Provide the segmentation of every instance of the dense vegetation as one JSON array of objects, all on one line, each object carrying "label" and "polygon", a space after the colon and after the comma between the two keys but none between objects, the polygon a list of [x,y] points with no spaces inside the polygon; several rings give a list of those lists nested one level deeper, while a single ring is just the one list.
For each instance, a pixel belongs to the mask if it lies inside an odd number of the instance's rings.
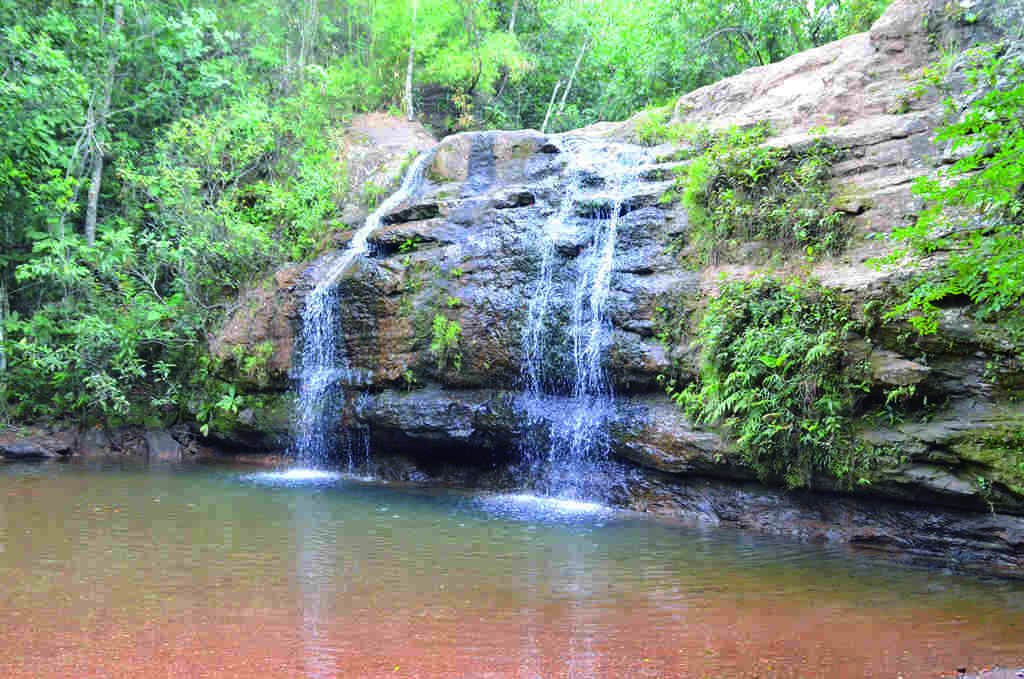
[{"label": "dense vegetation", "polygon": [[[841,153],[821,138],[799,152],[788,148],[775,148],[763,143],[770,133],[768,126],[761,124],[745,130],[734,128],[713,134],[705,130],[668,129],[664,136],[683,144],[691,158],[661,202],[670,202],[681,199],[688,212],[690,245],[700,265],[717,264],[722,255],[751,240],[770,241],[781,251],[804,249],[809,256],[819,252],[837,252],[845,243],[846,232],[839,213],[831,205],[831,190],[828,184],[832,165]],[[640,125],[641,138],[652,136],[651,125]]]},{"label": "dense vegetation", "polygon": [[684,7],[661,0],[591,2],[587,0],[238,0],[46,0],[32,3],[0,1],[0,416],[173,420],[185,409],[200,417],[237,404],[230,386],[213,378],[218,367],[200,350],[241,286],[286,260],[300,260],[313,252],[352,191],[333,139],[354,112],[389,109],[419,117],[438,132],[491,127],[541,127],[555,131],[598,120],[619,118],[709,82],[867,27],[886,0],[829,1],[813,7],[796,0],[697,0]]},{"label": "dense vegetation", "polygon": [[[945,263],[919,278],[910,290],[909,298],[894,313],[907,314],[921,333],[935,332],[941,301],[963,295],[977,305],[979,319],[997,322],[1019,342],[1024,341],[1024,240],[1024,58],[1006,53],[1006,45],[985,45],[965,53],[961,66],[968,85],[967,92],[951,94],[946,101],[948,119],[935,140],[947,146],[955,161],[932,176],[917,180],[914,189],[927,203],[915,224],[894,231],[893,238],[909,246],[895,252],[889,261],[898,261],[906,255],[919,259],[938,254],[947,256]],[[930,83],[921,87],[947,88],[949,62],[936,64],[930,74]]]},{"label": "dense vegetation", "polygon": [[[784,480],[791,487],[809,485],[818,473],[846,482],[870,483],[870,467],[877,453],[854,437],[856,419],[873,413],[899,422],[915,393],[912,386],[894,387],[872,395],[866,366],[846,354],[848,333],[867,334],[838,295],[811,281],[766,279],[728,282],[700,313],[695,342],[700,356],[691,376],[683,365],[661,378],[668,393],[696,421],[720,426],[732,436],[745,462],[764,479]],[[982,46],[934,65],[918,92],[948,88],[947,119],[935,138],[951,161],[934,174],[917,180],[913,189],[926,203],[914,223],[894,230],[888,237],[907,246],[876,263],[880,266],[929,262],[905,289],[906,297],[893,303],[887,319],[909,320],[922,335],[936,332],[942,305],[951,299],[972,304],[978,319],[996,323],[1018,348],[1024,337],[1024,61],[1002,44]],[[641,136],[685,138],[694,158],[675,189],[687,206],[700,252],[714,256],[733,236],[780,239],[833,249],[842,243],[843,231],[833,214],[821,209],[830,202],[823,192],[822,166],[836,152],[822,144],[803,158],[788,158],[763,145],[760,131],[729,131],[718,136],[661,128],[656,121],[640,125]],[[659,337],[670,347],[679,343],[689,324],[687,310],[660,308]],[[767,178],[783,176],[790,192],[777,196]],[[959,74],[967,84],[966,89],[950,87]],[[990,482],[978,476],[982,489]]]},{"label": "dense vegetation", "polygon": [[[666,378],[664,385],[670,396],[697,422],[722,425],[732,435],[745,462],[764,480],[784,480],[791,488],[810,485],[815,474],[823,473],[849,484],[866,480],[873,452],[854,442],[854,418],[866,411],[870,389],[867,366],[847,355],[847,336],[856,327],[849,304],[835,293],[811,281],[795,279],[786,282],[767,277],[749,281],[736,281],[724,285],[719,295],[703,310],[696,337],[700,353],[696,379],[688,383],[678,378]],[[662,309],[660,333],[664,342],[672,343],[674,326],[682,320]],[[906,390],[894,390],[885,396],[889,405],[906,396]]]}]

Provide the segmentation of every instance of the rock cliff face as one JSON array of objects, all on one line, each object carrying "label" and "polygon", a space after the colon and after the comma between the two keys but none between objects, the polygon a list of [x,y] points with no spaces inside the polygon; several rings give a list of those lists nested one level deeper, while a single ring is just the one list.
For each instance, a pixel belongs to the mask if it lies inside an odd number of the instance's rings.
[{"label": "rock cliff face", "polygon": [[[611,328],[605,366],[618,404],[607,425],[608,446],[621,476],[612,499],[627,507],[814,539],[832,539],[1015,573],[1024,571],[1024,408],[1018,402],[1024,380],[1019,348],[954,300],[944,310],[937,334],[919,338],[903,323],[878,320],[863,324],[871,331],[848,338],[850,352],[867,362],[875,388],[911,385],[939,406],[921,420],[861,423],[860,439],[893,451],[867,484],[846,488],[827,478],[813,479],[814,491],[792,492],[760,485],[726,436],[695,425],[665,396],[657,378],[671,365],[694,364],[689,337],[667,346],[655,337],[657,309],[675,305],[698,311],[724,278],[804,271],[843,294],[863,321],[879,303],[899,298],[911,271],[877,269],[868,262],[891,246],[878,237],[913,218],[920,207],[909,186],[950,156],[930,140],[945,110],[936,96],[912,97],[908,90],[939,55],[938,45],[963,47],[1006,35],[1006,27],[1024,25],[1017,4],[975,2],[971,22],[937,0],[897,0],[871,30],[682,96],[674,107],[674,120],[711,128],[771,122],[771,147],[806,148],[818,126],[842,154],[832,168],[834,207],[843,212],[854,234],[842,255],[809,261],[748,243],[712,267],[690,270],[672,248],[689,233],[686,209],[659,201],[679,165],[677,149],[669,145],[649,149],[642,174],[622,198],[606,313]],[[498,487],[515,481],[526,419],[519,399],[524,382],[524,335],[544,259],[537,231],[562,210],[571,181],[584,188],[569,211],[569,226],[592,221],[602,182],[567,171],[574,139],[615,154],[616,144],[636,142],[640,117],[551,137],[532,131],[464,133],[442,140],[427,172],[427,189],[392,212],[370,239],[372,256],[357,259],[338,283],[343,350],[353,368],[365,375],[338,424],[368,428],[379,474],[414,480],[430,478]],[[270,446],[285,430],[274,410],[288,401],[299,308],[330,255],[302,270],[285,270],[251,293],[212,348],[228,359],[234,346],[274,345],[267,372],[247,387],[272,405],[247,410],[247,422],[222,424],[216,434],[254,446]],[[550,310],[555,325],[569,323],[576,262],[591,244],[582,226],[555,238]],[[445,351],[431,348],[436,317],[458,324],[462,337]],[[547,354],[549,375],[562,370],[557,346]],[[419,137],[407,149],[423,148]]]}]

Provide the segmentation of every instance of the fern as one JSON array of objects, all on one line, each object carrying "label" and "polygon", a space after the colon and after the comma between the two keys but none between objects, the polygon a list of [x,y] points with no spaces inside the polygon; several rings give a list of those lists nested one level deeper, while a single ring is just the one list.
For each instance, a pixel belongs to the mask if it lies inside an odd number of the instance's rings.
[{"label": "fern", "polygon": [[855,474],[863,475],[869,458],[857,454],[857,464],[851,465],[847,451],[855,448],[851,424],[862,392],[862,367],[849,364],[839,339],[852,327],[849,305],[834,293],[814,283],[797,280],[784,283],[766,278],[748,282],[729,282],[705,310],[698,327],[698,341],[702,355],[698,379],[680,391],[673,380],[662,380],[671,396],[698,423],[719,425],[735,437],[736,445],[746,461],[762,479],[779,479],[791,486],[807,485],[816,472],[825,472],[853,484]]}]

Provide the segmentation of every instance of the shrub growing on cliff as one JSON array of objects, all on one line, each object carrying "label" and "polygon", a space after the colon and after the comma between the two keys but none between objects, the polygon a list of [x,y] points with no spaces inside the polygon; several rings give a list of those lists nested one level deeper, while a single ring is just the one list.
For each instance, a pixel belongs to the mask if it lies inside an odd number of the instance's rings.
[{"label": "shrub growing on cliff", "polygon": [[808,486],[814,472],[826,472],[849,484],[859,479],[867,465],[868,454],[853,443],[852,416],[867,388],[863,365],[851,365],[844,342],[853,325],[849,306],[834,292],[814,283],[798,280],[787,282],[766,278],[726,283],[718,296],[709,303],[699,323],[697,342],[701,351],[697,380],[683,388],[673,380],[666,383],[667,392],[696,422],[722,425],[734,438],[745,460],[763,480],[782,479],[791,487]]},{"label": "shrub growing on cliff", "polygon": [[839,250],[845,243],[846,234],[839,212],[830,206],[831,195],[827,182],[832,164],[839,152],[824,140],[816,140],[807,149],[798,151],[761,145],[767,135],[767,126],[761,125],[749,130],[733,129],[716,137],[715,142],[689,165],[686,173],[677,180],[676,188],[689,212],[693,243],[705,262],[715,263],[729,248],[743,240],[769,240],[787,248],[804,247],[811,253],[821,248],[830,252]]},{"label": "shrub growing on cliff", "polygon": [[439,312],[433,319],[433,335],[430,347],[430,351],[437,361],[437,369],[439,373],[445,370],[450,362],[457,373],[461,369],[462,356],[459,349],[462,333],[461,325],[456,321],[449,320]]},{"label": "shrub growing on cliff", "polygon": [[[935,332],[939,310],[936,304],[946,297],[966,295],[977,305],[980,319],[997,321],[1024,339],[1024,313],[1020,310],[1024,295],[1024,110],[1024,59],[1007,53],[1004,45],[978,47],[967,55],[966,73],[969,105],[962,111],[952,95],[946,102],[950,122],[940,128],[935,141],[950,144],[957,160],[931,177],[919,179],[913,188],[927,203],[914,225],[894,230],[892,238],[905,242],[911,255],[918,258],[937,252],[949,252],[945,265],[920,279],[906,302],[896,309],[896,314],[909,314],[915,327],[922,333]],[[944,74],[937,70],[933,75],[932,86],[942,86]],[[896,261],[909,252],[900,249],[888,261]]]}]

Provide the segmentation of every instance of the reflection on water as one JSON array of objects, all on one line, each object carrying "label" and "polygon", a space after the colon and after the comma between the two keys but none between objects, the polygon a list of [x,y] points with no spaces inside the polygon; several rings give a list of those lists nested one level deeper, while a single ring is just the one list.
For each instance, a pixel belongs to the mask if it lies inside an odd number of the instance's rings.
[{"label": "reflection on water", "polygon": [[883,561],[860,559],[846,550],[802,545],[730,531],[698,530],[587,505],[556,503],[527,496],[468,496],[389,488],[342,476],[303,478],[222,471],[115,470],[9,465],[0,470],[0,676],[15,679],[69,677],[511,677],[527,679],[651,677],[939,676],[961,666],[1024,666],[1024,585],[904,569]]},{"label": "reflection on water", "polygon": [[295,564],[295,580],[299,584],[297,605],[302,617],[303,658],[305,662],[306,676],[319,679],[337,676],[338,671],[330,642],[329,632],[324,623],[329,617],[327,603],[336,592],[334,588],[335,583],[346,583],[351,577],[335,557],[329,519],[315,501],[315,497],[301,494],[294,503],[292,515],[297,543],[297,556]]}]

